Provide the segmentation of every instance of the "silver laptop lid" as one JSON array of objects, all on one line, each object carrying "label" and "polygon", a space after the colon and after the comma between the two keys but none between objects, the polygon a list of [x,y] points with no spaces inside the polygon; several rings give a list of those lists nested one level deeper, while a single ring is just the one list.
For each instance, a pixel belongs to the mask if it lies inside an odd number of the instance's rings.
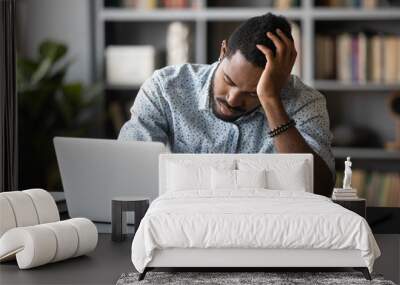
[{"label": "silver laptop lid", "polygon": [[152,200],[158,196],[158,155],[165,152],[165,147],[162,143],[154,142],[128,141],[130,142],[112,140],[56,137],[54,143],[68,209],[70,217],[85,217],[98,222],[111,222],[111,202],[113,197],[125,195],[147,196]]}]

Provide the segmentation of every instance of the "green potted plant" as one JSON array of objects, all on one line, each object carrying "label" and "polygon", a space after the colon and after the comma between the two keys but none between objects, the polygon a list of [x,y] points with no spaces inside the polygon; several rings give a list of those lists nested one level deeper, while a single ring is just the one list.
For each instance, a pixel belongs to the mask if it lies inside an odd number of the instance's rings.
[{"label": "green potted plant", "polygon": [[100,125],[101,118],[99,113],[101,100],[101,86],[97,85],[87,87],[80,82],[66,82],[65,77],[72,61],[66,58],[68,49],[65,44],[53,41],[47,40],[39,45],[37,57],[33,59],[20,57],[17,60],[17,75],[19,124],[19,188],[38,187],[44,187],[50,190],[59,190],[61,186],[52,140],[54,136],[90,136],[93,129]]}]

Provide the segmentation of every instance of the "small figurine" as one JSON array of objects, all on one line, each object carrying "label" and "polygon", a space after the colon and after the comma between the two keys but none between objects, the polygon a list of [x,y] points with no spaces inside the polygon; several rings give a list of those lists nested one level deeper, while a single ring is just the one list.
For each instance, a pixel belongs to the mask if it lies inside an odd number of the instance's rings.
[{"label": "small figurine", "polygon": [[343,189],[352,189],[351,185],[352,173],[352,168],[351,170],[352,162],[350,161],[350,157],[347,157],[347,159],[345,162],[344,178],[343,181]]}]

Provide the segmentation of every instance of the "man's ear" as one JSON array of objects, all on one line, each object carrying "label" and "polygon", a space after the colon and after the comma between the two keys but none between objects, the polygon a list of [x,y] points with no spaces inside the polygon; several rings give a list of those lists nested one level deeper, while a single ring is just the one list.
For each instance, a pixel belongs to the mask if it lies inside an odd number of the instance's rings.
[{"label": "man's ear", "polygon": [[221,44],[219,59],[220,60],[222,60],[226,54],[227,52],[227,44],[226,40],[223,40]]}]

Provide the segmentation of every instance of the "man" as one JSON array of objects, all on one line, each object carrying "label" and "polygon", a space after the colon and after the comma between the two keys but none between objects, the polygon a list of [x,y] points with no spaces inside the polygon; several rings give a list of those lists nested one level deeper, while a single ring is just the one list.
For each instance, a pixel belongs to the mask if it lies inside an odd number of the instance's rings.
[{"label": "man", "polygon": [[290,74],[297,55],[291,35],[290,25],[285,18],[268,13],[262,16],[251,18],[239,26],[228,39],[223,41],[218,62],[210,65],[188,64],[166,67],[157,71],[142,86],[131,109],[132,117],[121,129],[118,140],[144,140],[159,141],[170,145],[172,152],[207,153],[314,153],[314,193],[330,196],[333,185],[334,160],[330,149],[331,137],[325,99],[320,93],[305,85],[297,77]]}]

